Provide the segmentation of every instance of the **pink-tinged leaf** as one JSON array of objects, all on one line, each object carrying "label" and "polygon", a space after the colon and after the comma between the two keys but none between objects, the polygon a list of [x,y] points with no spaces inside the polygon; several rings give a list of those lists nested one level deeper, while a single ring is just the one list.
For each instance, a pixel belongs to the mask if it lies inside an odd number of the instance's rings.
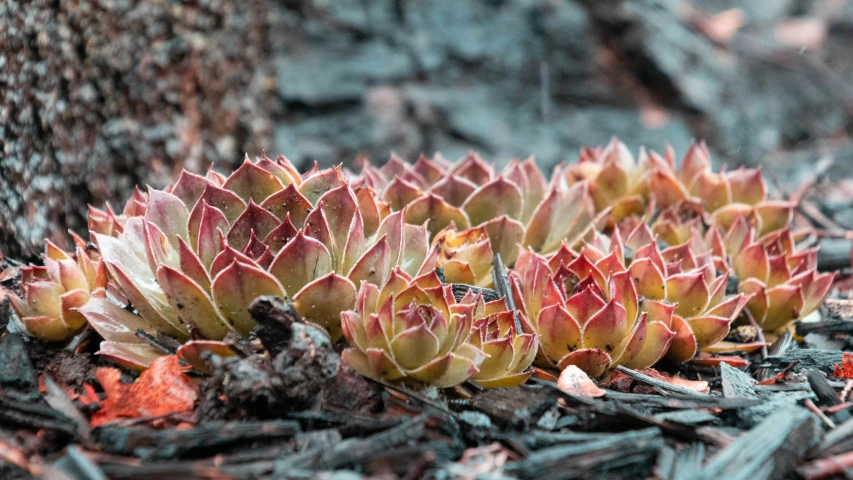
[{"label": "pink-tinged leaf", "polygon": [[223,185],[226,179],[222,174],[220,174],[214,170],[214,165],[211,163],[209,166],[208,170],[205,175],[205,178],[215,186],[220,187]]},{"label": "pink-tinged leaf", "polygon": [[428,192],[438,196],[446,201],[450,205],[456,207],[461,207],[465,202],[477,188],[477,185],[467,179],[453,175],[449,175],[439,182],[434,185]]},{"label": "pink-tinged leaf", "polygon": [[523,245],[543,254],[557,250],[564,241],[571,247],[585,238],[591,231],[594,213],[592,202],[588,194],[586,182],[579,182],[566,189],[558,186],[554,186],[535,210],[527,227]]},{"label": "pink-tinged leaf", "polygon": [[289,213],[282,222],[272,231],[267,236],[263,241],[273,253],[277,253],[289,242],[296,237],[298,231],[291,221]]},{"label": "pink-tinged leaf", "polygon": [[363,352],[368,346],[368,338],[365,326],[362,322],[362,316],[354,311],[349,310],[341,313],[341,320],[342,332],[348,344],[354,346]]},{"label": "pink-tinged leaf", "polygon": [[141,371],[149,368],[156,359],[161,357],[163,353],[146,343],[122,343],[107,341],[100,342],[100,345],[97,354],[105,357],[117,364],[125,368],[132,370]]},{"label": "pink-tinged leaf", "polygon": [[522,223],[504,216],[488,221],[481,226],[486,229],[490,242],[491,249],[494,254],[500,254],[504,263],[510,265],[516,261],[519,251],[519,245],[522,241],[524,236],[524,226]]},{"label": "pink-tinged leaf", "polygon": [[92,298],[77,310],[98,333],[102,337],[107,341],[121,343],[142,343],[143,341],[135,333],[140,330],[150,333],[156,333],[155,327],[147,323],[145,319],[103,298]]},{"label": "pink-tinged leaf", "polygon": [[793,219],[793,210],[796,205],[792,202],[782,201],[766,201],[755,206],[755,215],[759,218],[760,222],[759,236],[763,236],[769,233],[788,227]]},{"label": "pink-tinged leaf", "polygon": [[396,380],[401,378],[405,375],[402,370],[390,356],[385,351],[371,348],[366,351],[368,364],[373,374],[371,377],[386,380]]},{"label": "pink-tinged leaf", "polygon": [[57,279],[62,286],[64,290],[68,291],[78,289],[89,290],[89,282],[84,273],[80,268],[77,262],[69,258],[70,259],[56,261],[56,267]]},{"label": "pink-tinged leaf", "polygon": [[21,319],[25,328],[30,335],[38,339],[49,342],[66,340],[71,334],[71,332],[58,317],[32,316],[30,317],[25,317]]},{"label": "pink-tinged leaf", "polygon": [[651,173],[649,181],[649,191],[652,198],[659,208],[666,208],[674,205],[683,200],[687,199],[689,195],[680,182],[669,172],[657,170]]},{"label": "pink-tinged leaf", "polygon": [[396,152],[392,152],[387,162],[385,162],[379,170],[386,178],[391,178],[403,175],[409,170],[409,166],[408,162],[399,156]]},{"label": "pink-tinged leaf", "polygon": [[241,263],[235,261],[214,278],[211,289],[214,302],[223,318],[241,335],[248,336],[256,322],[252,318],[248,310],[250,303],[257,297],[266,295],[285,296],[282,288],[273,276],[259,268]]},{"label": "pink-tinged leaf", "polygon": [[787,258],[783,255],[777,255],[775,256],[771,256],[768,261],[768,274],[765,282],[768,288],[771,288],[786,282],[791,278],[791,272],[789,268]]},{"label": "pink-tinged leaf", "polygon": [[571,365],[573,365],[580,369],[592,378],[596,378],[601,376],[611,367],[611,357],[605,352],[598,349],[591,349],[585,348],[571,353],[561,359],[558,363],[558,368],[563,371]]},{"label": "pink-tinged leaf", "polygon": [[809,274],[804,274],[811,277],[811,281],[807,287],[801,283],[802,288],[803,286],[804,304],[801,316],[807,315],[816,309],[822,303],[832,286],[836,275],[835,273],[825,273],[818,275],[813,272]]},{"label": "pink-tinged leaf", "polygon": [[672,325],[671,330],[675,333],[671,340],[670,347],[665,357],[674,362],[679,363],[685,362],[695,356],[698,350],[697,342],[692,330],[686,321],[679,316],[676,315],[672,317]]},{"label": "pink-tinged leaf", "polygon": [[595,203],[597,211],[600,211],[611,205],[614,201],[628,193],[630,182],[626,165],[620,165],[615,162],[606,162],[590,184],[590,193]]},{"label": "pink-tinged leaf", "polygon": [[377,285],[383,285],[391,268],[390,261],[390,248],[384,236],[365,252],[348,273],[347,276],[354,284],[359,285],[363,282],[368,282]]},{"label": "pink-tinged leaf", "polygon": [[723,339],[728,334],[732,319],[712,316],[703,316],[698,318],[688,319],[687,321],[694,334],[697,345],[697,349],[702,349],[715,343]]},{"label": "pink-tinged leaf", "polygon": [[697,358],[692,359],[690,363],[698,365],[718,367],[718,368],[724,363],[736,368],[749,367],[750,362],[739,356],[712,356],[704,354],[700,354]]},{"label": "pink-tinged leaf", "polygon": [[256,236],[264,238],[274,229],[280,224],[278,218],[266,210],[258,206],[250,199],[249,204],[242,214],[234,221],[227,235],[228,244],[237,250],[243,250],[250,240],[251,234],[254,230]]},{"label": "pink-tinged leaf", "polygon": [[611,298],[616,299],[624,308],[626,312],[626,316],[629,326],[638,318],[639,302],[637,294],[630,271],[626,271],[614,274],[610,278],[610,286]]},{"label": "pink-tinged leaf", "polygon": [[745,295],[749,296],[746,306],[752,316],[759,324],[763,324],[767,316],[768,306],[768,301],[765,288],[762,282],[755,279],[748,279],[740,284],[739,289]]},{"label": "pink-tinged leaf", "polygon": [[715,306],[706,313],[708,315],[725,318],[731,320],[735,319],[740,313],[742,309],[747,303],[747,297],[743,295],[736,295],[729,298]]},{"label": "pink-tinged leaf", "polygon": [[484,343],[481,348],[487,357],[480,366],[480,370],[473,380],[477,381],[495,379],[513,373],[511,370],[513,361],[515,355],[512,337],[508,335],[502,338]]},{"label": "pink-tinged leaf", "polygon": [[225,343],[220,341],[204,340],[192,340],[179,347],[175,355],[190,365],[199,372],[207,374],[212,373],[205,360],[205,355],[213,355],[224,358],[238,355],[232,348]]},{"label": "pink-tinged leaf", "polygon": [[492,177],[494,172],[490,164],[486,162],[475,152],[471,151],[461,160],[454,165],[449,173],[452,176],[458,176],[469,180],[477,185],[485,185]]},{"label": "pink-tinged leaf", "polygon": [[205,338],[221,340],[227,333],[234,331],[220,316],[211,300],[202,288],[179,271],[169,267],[163,266],[158,269],[157,276],[159,281],[165,292],[170,304],[175,311],[180,322],[185,325],[190,325],[192,330],[196,331]]},{"label": "pink-tinged leaf", "polygon": [[257,160],[256,165],[266,171],[273,175],[285,186],[298,182],[301,178],[296,169],[289,169],[284,166],[289,165],[292,167],[287,159],[282,156],[285,161],[281,163],[275,162],[270,159],[264,154],[261,158]]},{"label": "pink-tinged leaf", "polygon": [[691,145],[687,151],[683,160],[680,172],[681,181],[686,185],[690,186],[693,180],[698,173],[710,169],[711,161],[703,142],[700,146],[691,141]]},{"label": "pink-tinged leaf", "polygon": [[283,155],[278,155],[276,158],[276,163],[287,171],[295,184],[301,183],[302,179],[297,168]]},{"label": "pink-tinged leaf", "polygon": [[281,283],[288,295],[293,296],[308,284],[332,271],[332,258],[325,246],[317,240],[299,232],[291,241],[284,246],[270,265],[269,272]]},{"label": "pink-tinged leaf", "polygon": [[308,284],[293,297],[293,303],[296,310],[305,320],[321,325],[328,330],[333,341],[339,339],[342,334],[340,323],[340,312],[354,308],[356,298],[356,289],[354,284],[346,278],[331,273],[326,276],[318,279]]},{"label": "pink-tinged leaf", "polygon": [[722,177],[709,171],[705,171],[696,175],[693,183],[690,189],[691,194],[701,199],[705,209],[708,212],[714,212],[727,205],[732,203],[732,194],[729,183]]},{"label": "pink-tinged leaf", "polygon": [[428,193],[409,204],[404,212],[404,216],[406,223],[417,225],[427,224],[431,237],[436,235],[440,231],[453,223],[459,229],[465,229],[469,227],[469,222],[467,217],[461,209],[454,207],[432,193]]},{"label": "pink-tinged leaf", "polygon": [[341,165],[336,166],[336,167],[307,174],[303,178],[303,182],[299,185],[298,190],[312,205],[316,205],[317,202],[322,195],[329,191],[342,186],[346,184],[346,181],[342,174]]},{"label": "pink-tinged leaf", "polygon": [[[149,199],[147,195],[137,186],[134,190],[134,193],[124,206],[122,214],[127,217],[144,216],[148,205]],[[110,215],[114,218],[114,214],[107,204],[107,209]]]},{"label": "pink-tinged leaf", "polygon": [[293,225],[298,228],[302,228],[309,213],[313,208],[312,203],[299,192],[293,183],[282,190],[265,199],[259,206],[276,216],[279,220],[283,220],[289,216]]},{"label": "pink-tinged leaf", "polygon": [[[162,265],[166,265],[175,268],[179,260],[177,248],[173,247],[166,237],[155,224],[144,220],[145,245],[147,253],[147,257],[151,271],[154,271]],[[181,237],[176,237],[179,241]]]},{"label": "pink-tinged leaf", "polygon": [[401,210],[421,196],[422,192],[417,185],[398,177],[394,177],[393,179],[385,189],[382,195],[383,200],[388,203],[393,211],[397,211]]},{"label": "pink-tinged leaf", "polygon": [[201,176],[182,170],[179,178],[172,188],[170,193],[178,198],[190,209],[194,207],[208,185],[208,180]]},{"label": "pink-tinged leaf", "polygon": [[[221,250],[220,235],[229,229],[229,224],[223,213],[216,208],[208,206],[203,200],[198,203],[202,206],[198,228],[195,232],[196,240],[196,252],[202,264],[209,269],[214,260]],[[190,241],[192,246],[193,231],[191,230]]]},{"label": "pink-tinged leaf", "polygon": [[628,368],[637,369],[643,369],[655,364],[662,358],[669,348],[671,341],[676,334],[661,322],[648,322],[646,326],[645,337],[638,353],[632,358],[619,363]]},{"label": "pink-tinged leaf", "polygon": [[568,365],[561,373],[557,382],[557,386],[560,390],[573,395],[582,397],[595,398],[601,397],[605,395],[606,391],[598,387],[590,378],[585,371],[575,365]]},{"label": "pink-tinged leaf", "polygon": [[411,168],[416,173],[422,178],[423,178],[427,185],[432,185],[441,180],[444,174],[444,170],[439,165],[439,164],[432,161],[423,155],[420,155]]},{"label": "pink-tinged leaf", "polygon": [[216,257],[212,263],[209,273],[210,278],[214,278],[223,270],[236,261],[243,264],[256,267],[260,266],[251,258],[226,245],[220,253]]},{"label": "pink-tinged leaf", "polygon": [[729,204],[715,211],[712,216],[713,220],[725,230],[730,229],[739,218],[747,218],[753,221],[754,217],[754,208],[749,205],[737,203]]},{"label": "pink-tinged leaf", "polygon": [[69,330],[74,331],[78,330],[86,324],[85,318],[75,310],[88,301],[91,296],[87,290],[78,289],[69,291],[61,295],[59,299],[61,314],[61,320]]},{"label": "pink-tinged leaf", "polygon": [[553,305],[543,309],[539,314],[537,324],[537,331],[540,336],[540,348],[545,355],[555,363],[565,356],[583,346],[580,325],[561,306]]},{"label": "pink-tinged leaf", "polygon": [[731,353],[735,352],[748,353],[753,353],[764,347],[769,347],[771,344],[767,342],[738,343],[726,341],[720,341],[703,349],[704,352],[713,353]]},{"label": "pink-tinged leaf", "polygon": [[429,248],[429,234],[425,226],[420,226],[403,224],[403,241],[401,248],[400,255],[394,265],[400,268],[408,274],[412,276],[420,275],[434,270],[436,264],[437,250]]},{"label": "pink-tinged leaf", "polygon": [[750,278],[753,278],[763,282],[767,279],[769,271],[769,260],[764,245],[757,243],[753,243],[745,248],[733,258],[733,264],[735,273],[741,283]]},{"label": "pink-tinged leaf", "polygon": [[[477,361],[460,355],[458,353],[449,354],[450,360],[449,364],[444,373],[437,377],[427,381],[429,384],[439,388],[449,388],[460,384],[474,376],[479,372]],[[413,378],[417,378],[421,376],[420,372],[409,372]],[[422,375],[425,377],[432,377],[432,375]]]},{"label": "pink-tinged leaf", "polygon": [[792,285],[781,285],[766,291],[768,308],[766,316],[762,326],[765,330],[772,331],[777,329],[796,319],[800,318],[804,304],[804,300],[801,287]]},{"label": "pink-tinged leaf", "polygon": [[332,256],[334,266],[339,259],[339,252],[336,247],[332,233],[327,220],[324,208],[318,207],[310,213],[306,221],[304,230],[305,235],[312,237],[316,239],[326,246]]},{"label": "pink-tinged leaf", "polygon": [[467,214],[471,225],[476,226],[504,215],[514,219],[520,218],[523,206],[522,193],[516,185],[502,177],[498,177],[479,188],[467,199],[462,208]]},{"label": "pink-tinged leaf", "polygon": [[752,169],[747,169],[742,168],[723,174],[731,189],[731,201],[734,203],[742,203],[750,205],[755,205],[764,200],[766,196],[766,187],[761,172],[760,168]]},{"label": "pink-tinged leaf", "polygon": [[370,237],[376,232],[384,216],[375,192],[369,186],[362,186],[355,189],[354,193],[363,222],[365,236]]},{"label": "pink-tinged leaf", "polygon": [[588,322],[584,325],[582,335],[584,348],[598,348],[610,354],[617,351],[619,346],[622,344],[628,330],[628,322],[625,315],[625,308],[613,299],[591,317]]},{"label": "pink-tinged leaf", "polygon": [[533,370],[528,370],[530,371],[500,377],[490,380],[471,379],[474,382],[482,388],[507,388],[519,386],[525,383],[533,374]]},{"label": "pink-tinged leaf", "polygon": [[566,311],[576,320],[581,327],[584,327],[593,316],[603,309],[606,303],[599,295],[595,293],[594,288],[591,286],[584,289],[580,292],[570,297],[565,304]]},{"label": "pink-tinged leaf", "polygon": [[700,271],[692,271],[671,276],[666,280],[667,300],[673,303],[677,303],[674,313],[684,318],[690,318],[699,315],[704,312],[708,305],[710,293],[704,279],[704,274]]},{"label": "pink-tinged leaf", "polygon": [[[225,218],[228,225],[234,222],[242,213],[245,209],[246,205],[237,195],[230,191],[222,189],[213,185],[209,184],[191,212],[188,223],[189,241],[190,245],[195,245],[201,235],[201,229],[200,225],[205,212],[205,204],[218,210],[221,216]],[[227,231],[229,227],[222,228],[223,232]]]},{"label": "pink-tinged leaf", "polygon": [[438,338],[429,330],[428,325],[422,324],[414,326],[396,335],[390,344],[390,348],[397,363],[403,368],[407,370],[411,370],[416,369],[424,365],[434,358],[438,352],[439,342]]},{"label": "pink-tinged leaf", "polygon": [[189,213],[181,200],[177,197],[171,194],[155,189],[149,188],[149,201],[145,216],[146,220],[158,226],[174,249],[177,249],[177,237],[188,239],[188,227]]},{"label": "pink-tinged leaf", "polygon": [[271,173],[254,164],[247,158],[242,165],[229,176],[223,185],[224,188],[233,192],[246,202],[252,201],[258,203],[275,193],[284,188],[280,180]]}]

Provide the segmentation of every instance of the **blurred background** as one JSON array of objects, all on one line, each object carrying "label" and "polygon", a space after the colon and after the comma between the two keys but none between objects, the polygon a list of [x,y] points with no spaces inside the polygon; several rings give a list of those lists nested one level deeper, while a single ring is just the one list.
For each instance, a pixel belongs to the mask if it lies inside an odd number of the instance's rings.
[{"label": "blurred background", "polygon": [[[282,153],[304,169],[316,161],[323,167],[367,157],[378,163],[395,151],[405,157],[439,151],[452,160],[472,149],[500,165],[514,157],[536,156],[544,168],[576,159],[579,146],[602,144],[615,134],[634,150],[641,145],[662,151],[669,142],[680,156],[693,138],[706,139],[718,165],[764,165],[772,184],[788,194],[815,172],[817,164],[830,180],[853,175],[853,143],[849,140],[853,105],[853,2],[843,0],[279,0],[5,0],[0,11],[0,252],[21,259],[40,252],[45,236],[65,242],[67,228],[85,231],[86,204],[121,206],[136,184],[163,187],[183,168],[203,172],[211,162],[225,172],[249,156]],[[819,211],[836,225],[853,229],[853,185],[833,180]]]}]

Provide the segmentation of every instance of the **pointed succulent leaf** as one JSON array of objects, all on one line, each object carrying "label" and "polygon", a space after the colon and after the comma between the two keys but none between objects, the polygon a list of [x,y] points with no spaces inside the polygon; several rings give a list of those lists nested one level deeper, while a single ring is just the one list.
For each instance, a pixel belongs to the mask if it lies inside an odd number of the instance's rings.
[{"label": "pointed succulent leaf", "polygon": [[320,242],[299,232],[292,240],[283,247],[270,265],[269,272],[281,283],[288,295],[293,296],[308,284],[332,271],[332,258],[327,248]]},{"label": "pointed succulent leaf", "polygon": [[282,288],[273,276],[259,268],[241,263],[235,261],[214,278],[211,288],[213,300],[221,315],[240,335],[247,336],[256,324],[248,310],[249,304],[256,298],[263,295],[284,296],[284,292]]},{"label": "pointed succulent leaf", "polygon": [[328,330],[333,341],[341,337],[342,333],[340,323],[340,312],[354,308],[356,298],[356,289],[354,284],[346,278],[332,273],[326,276],[318,279],[308,284],[299,291],[293,298],[294,307],[301,317],[308,321],[319,324]]}]

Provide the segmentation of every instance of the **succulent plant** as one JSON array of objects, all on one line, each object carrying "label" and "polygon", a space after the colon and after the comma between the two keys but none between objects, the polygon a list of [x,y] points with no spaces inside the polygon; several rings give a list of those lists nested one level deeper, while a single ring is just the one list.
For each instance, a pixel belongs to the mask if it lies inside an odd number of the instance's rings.
[{"label": "succulent plant", "polygon": [[443,269],[445,280],[450,283],[458,283],[486,287],[492,283],[491,272],[493,256],[488,235],[484,226],[474,227],[458,233],[453,227],[449,226],[438,233],[432,243],[437,247],[437,266]]},{"label": "succulent plant", "polygon": [[413,279],[403,271],[395,269],[388,280],[381,288],[365,281],[361,285],[355,310],[345,311],[341,316],[344,335],[350,346],[343,354],[343,359],[359,372],[369,377],[389,381],[414,381],[443,388],[455,386],[478,374],[486,355],[480,350],[469,343],[476,303],[461,304],[456,302],[450,286],[441,283],[435,272],[424,274]]},{"label": "succulent plant", "polygon": [[748,218],[755,226],[760,236],[785,227],[790,223],[793,213],[793,203],[785,201],[775,201],[767,199],[767,190],[760,169],[748,169],[742,168],[733,171],[716,173],[711,170],[710,154],[704,143],[698,144],[693,143],[685,156],[678,171],[674,166],[674,156],[670,149],[664,161],[657,161],[655,165],[668,165],[668,168],[657,168],[653,171],[649,184],[651,195],[659,208],[665,209],[686,200],[698,199],[708,216],[727,230],[738,217]]},{"label": "succulent plant", "polygon": [[507,309],[503,298],[486,303],[483,302],[481,294],[475,295],[470,291],[460,300],[461,304],[475,303],[473,329],[469,343],[486,354],[478,373],[471,377],[472,381],[485,388],[491,388],[517,386],[527,381],[532,374],[530,367],[538,351],[538,337],[522,315]]},{"label": "succulent plant", "polygon": [[673,334],[669,327],[672,308],[661,302],[645,301],[641,304],[632,273],[621,265],[616,252],[594,262],[584,253],[569,256],[574,258],[570,263],[558,262],[555,274],[547,259],[529,251],[525,251],[520,256],[510,278],[516,304],[529,320],[534,329],[540,336],[539,364],[563,369],[573,364],[596,378],[619,364],[640,369],[652,365],[666,352]]},{"label": "succulent plant", "polygon": [[[423,265],[434,266],[434,255],[428,258],[429,246],[426,228],[404,224],[401,211],[391,215],[366,186],[353,192],[338,169],[313,170],[302,177],[292,176],[282,156],[277,163],[264,158],[255,163],[247,161],[226,179],[211,171],[204,177],[185,172],[168,191],[149,189],[144,207],[114,222],[119,226],[108,233],[92,233],[111,277],[141,317],[134,323],[144,330],[165,332],[183,341],[192,336],[217,340],[231,332],[246,336],[255,324],[247,309],[252,300],[261,295],[288,295],[302,317],[326,328],[334,339],[340,338],[340,312],[355,306],[356,284],[365,281],[383,284],[394,266],[416,275]],[[83,312],[96,330],[110,330],[108,318],[119,313],[100,301]],[[142,343],[126,338],[111,345],[113,357],[120,343]],[[121,322],[131,321],[124,314]]]},{"label": "succulent plant", "polygon": [[590,234],[594,215],[593,206],[584,181],[571,186],[558,174],[549,186],[532,158],[523,161],[513,160],[500,175],[476,154],[472,153],[452,166],[439,157],[430,160],[422,155],[412,166],[396,156],[379,169],[366,165],[358,181],[381,192],[381,196],[395,211],[406,208],[405,220],[409,223],[419,225],[426,223],[433,237],[451,224],[463,230],[473,227],[483,227],[488,235],[493,253],[500,255],[507,264],[512,264],[518,255],[518,244],[523,245],[541,253],[548,253],[557,249],[563,240],[574,244],[580,242]]},{"label": "succulent plant", "polygon": [[765,331],[775,331],[812,312],[819,306],[830,289],[834,279],[834,273],[817,273],[817,250],[813,248],[798,250],[790,228],[781,229],[757,240],[755,231],[742,219],[738,219],[727,233],[724,242],[726,253],[731,256],[740,291],[751,296],[746,306],[753,318]]},{"label": "succulent plant", "polygon": [[77,310],[94,295],[105,295],[106,278],[103,266],[100,262],[92,260],[84,248],[78,246],[75,254],[67,253],[48,240],[43,258],[44,266],[29,266],[21,269],[21,289],[23,298],[14,295],[10,298],[12,306],[30,335],[48,341],[59,341],[64,340],[77,333],[86,324],[86,320]]},{"label": "succulent plant", "polygon": [[589,184],[589,190],[597,212],[609,210],[610,216],[617,222],[629,216],[642,214],[647,204],[649,195],[649,181],[652,171],[665,165],[658,155],[650,155],[644,150],[640,151],[639,158],[635,159],[626,146],[614,137],[605,148],[597,148],[583,147],[578,162],[565,170],[565,175],[570,184],[586,180]]}]

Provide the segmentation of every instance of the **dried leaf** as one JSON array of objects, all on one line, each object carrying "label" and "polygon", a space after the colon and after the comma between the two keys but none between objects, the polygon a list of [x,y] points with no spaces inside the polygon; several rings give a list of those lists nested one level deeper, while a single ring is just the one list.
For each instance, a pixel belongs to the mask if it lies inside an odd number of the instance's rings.
[{"label": "dried leaf", "polygon": [[654,378],[678,386],[682,387],[701,393],[710,393],[710,388],[708,382],[704,381],[695,381],[677,377],[673,377],[651,368],[647,368],[641,372]]},{"label": "dried leaf", "polygon": [[844,351],[841,364],[835,364],[834,369],[833,376],[837,378],[853,379],[853,353],[845,352]]},{"label": "dried leaf", "polygon": [[120,382],[121,372],[114,368],[100,368],[96,373],[96,377],[106,393],[106,397],[102,404],[102,408],[91,417],[91,425],[95,427],[120,418],[133,418],[191,412],[197,397],[197,388],[190,378],[182,372],[177,356],[172,355],[161,357],[153,362],[150,368],[142,373],[134,384],[124,384]]},{"label": "dried leaf", "polygon": [[567,393],[584,397],[599,397],[604,396],[606,392],[597,386],[583,370],[574,365],[568,365],[561,373],[557,382],[558,388]]}]

